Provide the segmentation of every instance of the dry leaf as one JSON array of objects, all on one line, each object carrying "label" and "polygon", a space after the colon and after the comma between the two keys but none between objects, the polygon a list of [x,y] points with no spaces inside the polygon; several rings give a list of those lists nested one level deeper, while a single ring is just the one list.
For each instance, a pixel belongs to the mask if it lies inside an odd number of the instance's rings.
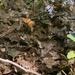
[{"label": "dry leaf", "polygon": [[34,62],[32,62],[25,60],[23,56],[18,56],[20,57],[16,58],[16,63],[17,63],[25,68],[30,69],[36,71],[37,69],[37,68],[34,64]]},{"label": "dry leaf", "polygon": [[56,61],[50,57],[47,57],[43,58],[43,63],[45,63],[48,68],[52,68],[53,65],[55,65],[59,64],[59,61]]},{"label": "dry leaf", "polygon": [[[13,70],[10,70],[10,68],[4,64],[0,64],[0,68],[3,69],[3,74],[7,74],[11,72]],[[0,73],[0,75],[1,75],[1,74]]]}]

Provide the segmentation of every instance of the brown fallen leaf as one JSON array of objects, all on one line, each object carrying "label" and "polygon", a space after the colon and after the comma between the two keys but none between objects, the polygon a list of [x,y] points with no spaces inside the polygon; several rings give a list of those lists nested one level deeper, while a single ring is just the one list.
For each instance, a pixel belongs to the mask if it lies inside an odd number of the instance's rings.
[{"label": "brown fallen leaf", "polygon": [[50,57],[47,57],[43,58],[43,63],[45,63],[48,68],[52,68],[53,65],[55,65],[59,64],[59,61],[56,61]]},{"label": "brown fallen leaf", "polygon": [[41,57],[43,57],[47,54],[48,54],[50,50],[52,50],[54,44],[51,42],[52,43],[48,42],[42,42],[41,44],[43,49],[41,51]]},{"label": "brown fallen leaf", "polygon": [[15,25],[15,24],[11,26],[9,27],[11,28],[9,28],[2,33],[1,32],[0,37],[3,37],[8,34],[12,32],[19,27],[17,26],[19,25]]},{"label": "brown fallen leaf", "polygon": [[[7,74],[13,71],[11,70],[10,69],[7,65],[0,63],[0,68],[3,69],[2,75],[3,74]],[[0,73],[0,75],[1,75],[1,74]]]},{"label": "brown fallen leaf", "polygon": [[30,62],[30,61],[24,59],[24,57],[20,55],[17,59],[16,57],[16,63],[17,63],[23,67],[27,69],[31,69],[32,70],[37,71],[37,68],[34,64],[34,62]]},{"label": "brown fallen leaf", "polygon": [[1,75],[3,75],[1,71],[0,74]]},{"label": "brown fallen leaf", "polygon": [[58,53],[54,51],[50,51],[49,53],[52,57],[52,59],[59,59],[60,57]]},{"label": "brown fallen leaf", "polygon": [[[47,33],[45,29],[42,27],[38,28],[40,29],[35,30],[34,35],[38,37],[38,39],[42,40],[46,38],[47,37]],[[39,38],[39,36],[40,36],[40,37]]]}]

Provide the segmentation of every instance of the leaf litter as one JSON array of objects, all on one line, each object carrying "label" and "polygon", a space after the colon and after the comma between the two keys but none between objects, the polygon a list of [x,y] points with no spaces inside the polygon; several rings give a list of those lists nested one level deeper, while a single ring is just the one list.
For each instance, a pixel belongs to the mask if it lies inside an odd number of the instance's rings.
[{"label": "leaf litter", "polygon": [[[72,75],[74,73],[71,71],[74,70],[75,68],[70,65],[74,65],[74,59],[70,62],[69,63],[68,59],[65,59],[67,54],[69,50],[75,50],[74,42],[67,38],[67,33],[68,33],[75,30],[74,24],[75,16],[74,10],[75,8],[75,1],[73,0],[46,0],[48,1],[42,0],[25,0],[27,1],[21,0],[0,0],[0,38],[0,57],[6,59],[8,59],[18,64],[26,69],[29,69],[39,73],[42,75],[63,75],[63,73]],[[0,63],[0,74],[3,75],[30,75],[30,73],[26,73],[22,72],[16,68],[16,67],[9,64],[7,65],[4,63]],[[68,64],[65,63],[67,63],[68,61]],[[71,68],[72,70],[70,71]],[[35,26],[34,24],[35,22]]]}]

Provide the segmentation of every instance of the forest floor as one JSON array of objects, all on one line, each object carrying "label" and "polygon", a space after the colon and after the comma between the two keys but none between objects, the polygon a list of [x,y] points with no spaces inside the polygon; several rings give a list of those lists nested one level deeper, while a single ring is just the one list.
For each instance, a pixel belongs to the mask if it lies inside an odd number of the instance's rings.
[{"label": "forest floor", "polygon": [[[74,22],[75,21],[73,21],[69,23],[68,21],[68,17],[72,16],[69,13],[75,14],[72,12],[71,12],[73,8],[72,7],[74,6],[60,6],[61,2],[62,1],[58,0],[53,4],[54,12],[54,16],[52,19],[50,16],[45,10],[45,2],[44,4],[43,0],[25,0],[27,1],[21,0],[0,0],[0,75],[74,75],[75,69],[75,64],[74,59],[69,61],[66,56],[67,56],[67,54],[70,50],[74,50],[75,48],[75,42],[72,41],[66,37],[68,32],[71,30],[71,31],[75,29]],[[21,66],[19,67],[18,67],[9,62],[8,63],[5,61],[1,61],[1,59],[5,60],[8,59],[8,61],[12,61],[12,62],[17,64]],[[29,71],[26,72],[21,69],[21,67],[24,68]],[[50,2],[51,4],[51,1]]]}]

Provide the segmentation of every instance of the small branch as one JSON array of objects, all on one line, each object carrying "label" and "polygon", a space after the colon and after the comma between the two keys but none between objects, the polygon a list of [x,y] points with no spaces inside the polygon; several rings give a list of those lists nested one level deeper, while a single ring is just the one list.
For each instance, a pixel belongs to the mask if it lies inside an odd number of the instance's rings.
[{"label": "small branch", "polygon": [[65,75],[67,75],[62,69],[61,72]]},{"label": "small branch", "polygon": [[52,43],[50,49],[45,52],[40,56],[43,57],[53,48],[53,44]]},{"label": "small branch", "polygon": [[9,63],[19,68],[25,72],[34,73],[32,74],[38,75],[42,75],[37,72],[27,69],[26,69],[23,67],[14,62],[11,61],[7,59],[0,58],[1,63],[2,62]]},{"label": "small branch", "polygon": [[0,37],[3,37],[8,34],[12,32],[17,28],[18,28],[18,25],[11,25],[13,26],[9,26],[11,27],[9,28],[2,33],[1,32]]}]

